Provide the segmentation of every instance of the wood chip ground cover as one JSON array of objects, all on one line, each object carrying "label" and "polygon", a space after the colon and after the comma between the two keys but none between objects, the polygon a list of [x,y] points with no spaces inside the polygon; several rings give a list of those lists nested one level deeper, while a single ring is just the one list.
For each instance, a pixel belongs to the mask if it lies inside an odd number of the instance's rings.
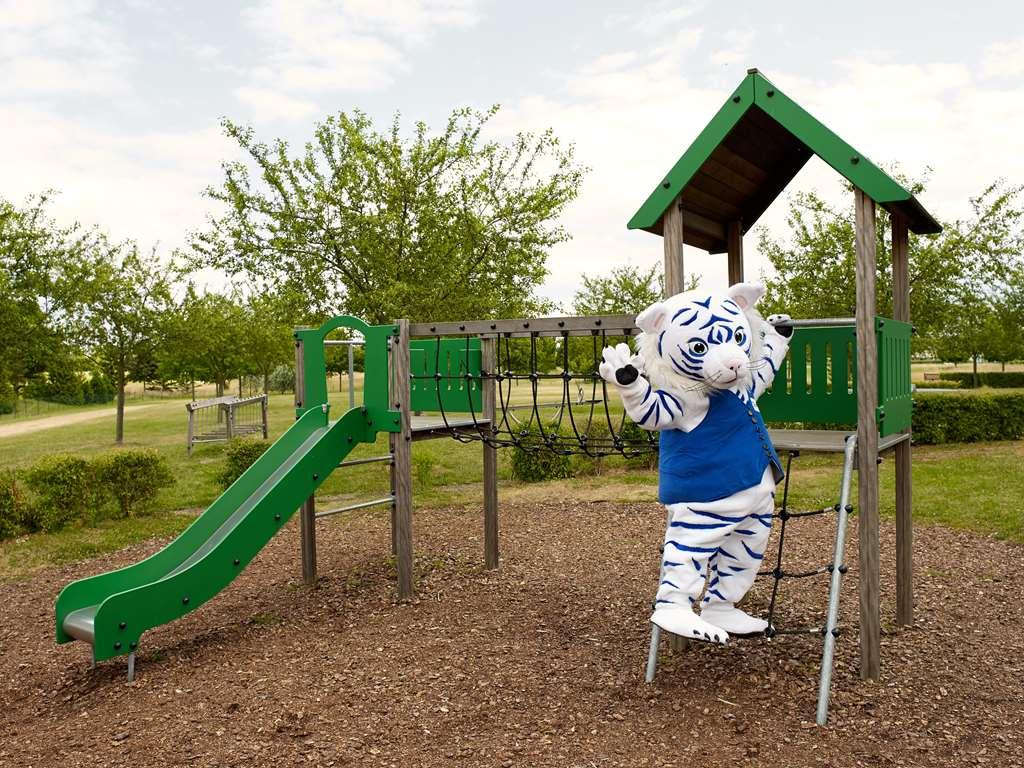
[{"label": "wood chip ground cover", "polygon": [[[459,509],[416,510],[417,601],[396,604],[388,532],[381,516],[368,513],[322,524],[319,531],[320,583],[310,591],[299,584],[297,528],[289,525],[223,594],[188,617],[143,636],[136,682],[126,684],[124,660],[90,669],[84,646],[52,644],[53,599],[66,581],[136,561],[161,545],[155,542],[4,585],[0,613],[0,766],[275,765],[376,766],[901,766],[1024,765],[1023,547],[933,526],[916,531],[917,624],[899,631],[893,626],[892,527],[883,524],[883,681],[862,683],[857,674],[855,567],[846,580],[830,722],[824,729],[812,725],[821,638],[805,634],[663,653],[656,685],[643,684],[648,608],[656,578],[662,510],[656,503],[507,503],[502,512],[502,569],[482,570],[480,513]],[[813,518],[796,522],[787,537],[787,568],[815,567],[827,559],[835,529],[829,520]],[[826,600],[825,578],[783,581],[779,625],[820,623]],[[762,579],[748,599],[756,611],[768,604],[771,582]],[[855,536],[846,561],[856,565]]]}]

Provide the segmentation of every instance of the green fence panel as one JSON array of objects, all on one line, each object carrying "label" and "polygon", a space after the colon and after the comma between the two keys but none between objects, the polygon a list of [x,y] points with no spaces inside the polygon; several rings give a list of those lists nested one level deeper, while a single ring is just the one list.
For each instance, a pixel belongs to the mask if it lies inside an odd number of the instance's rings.
[{"label": "green fence panel", "polygon": [[[855,326],[851,326],[801,327],[794,330],[789,353],[776,375],[772,388],[760,398],[758,404],[766,422],[804,422],[854,425],[857,421],[856,354]],[[876,334],[878,353],[878,384],[879,404],[876,416],[880,435],[887,436],[907,429],[910,425],[912,402],[911,398],[910,353],[912,326],[908,323],[876,317]]]},{"label": "green fence panel", "polygon": [[855,335],[853,326],[831,326],[827,327],[802,327],[794,329],[789,353],[776,374],[772,388],[761,396],[757,404],[767,422],[783,422],[855,423],[857,419]]},{"label": "green fence panel", "polygon": [[912,411],[912,392],[910,358],[911,339],[914,329],[910,323],[879,317],[875,319],[878,344],[878,384],[879,404],[877,414],[880,436],[885,436],[904,431],[910,427]]},{"label": "green fence panel", "polygon": [[410,343],[411,396],[411,411],[444,411],[448,413],[482,413],[482,393],[480,382],[482,360],[481,355],[481,344],[479,338],[440,338],[415,340]]}]

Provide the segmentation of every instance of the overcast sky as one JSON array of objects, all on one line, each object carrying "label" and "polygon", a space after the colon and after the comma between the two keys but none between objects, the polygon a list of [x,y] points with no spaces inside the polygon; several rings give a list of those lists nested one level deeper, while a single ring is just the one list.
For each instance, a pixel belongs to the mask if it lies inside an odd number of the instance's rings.
[{"label": "overcast sky", "polygon": [[[997,177],[1024,182],[1024,4],[1018,1],[832,2],[586,2],[474,0],[260,0],[253,2],[150,2],[146,0],[0,0],[0,196],[17,201],[49,187],[61,191],[55,210],[63,220],[76,219],[169,252],[202,224],[209,206],[201,191],[220,180],[219,162],[234,155],[217,124],[223,115],[251,124],[261,138],[283,137],[296,144],[311,136],[313,124],[330,113],[360,107],[383,123],[395,112],[438,126],[454,106],[503,104],[496,131],[554,129],[592,170],[563,222],[574,237],[551,254],[546,294],[562,301],[571,297],[582,271],[598,274],[625,263],[650,264],[661,258],[660,237],[624,229],[628,218],[752,66],[871,159],[918,178],[931,168],[923,203],[941,220],[966,215],[969,197]],[[790,188],[815,188],[839,199],[834,172],[813,160]],[[687,270],[700,272],[708,285],[725,284],[725,259],[687,250]],[[785,202],[779,201],[758,225],[783,234]],[[761,269],[753,232],[747,236],[748,275]]]}]

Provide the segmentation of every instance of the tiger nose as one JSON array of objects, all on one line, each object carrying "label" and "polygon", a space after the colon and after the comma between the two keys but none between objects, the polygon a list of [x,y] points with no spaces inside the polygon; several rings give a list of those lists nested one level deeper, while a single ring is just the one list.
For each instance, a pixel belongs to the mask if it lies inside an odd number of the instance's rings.
[{"label": "tiger nose", "polygon": [[726,366],[731,372],[738,373],[743,366],[745,361],[739,358],[734,358],[726,362]]}]

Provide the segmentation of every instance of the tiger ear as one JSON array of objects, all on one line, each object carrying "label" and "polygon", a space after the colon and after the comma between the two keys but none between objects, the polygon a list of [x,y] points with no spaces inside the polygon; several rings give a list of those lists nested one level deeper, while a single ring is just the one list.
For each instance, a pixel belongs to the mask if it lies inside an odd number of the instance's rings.
[{"label": "tiger ear", "polygon": [[636,318],[636,326],[646,333],[659,333],[664,327],[668,318],[669,308],[664,302],[657,302],[644,309]]},{"label": "tiger ear", "polygon": [[762,284],[756,283],[748,283],[744,282],[735,284],[729,287],[727,294],[743,311],[753,308],[765,293],[765,288]]}]

